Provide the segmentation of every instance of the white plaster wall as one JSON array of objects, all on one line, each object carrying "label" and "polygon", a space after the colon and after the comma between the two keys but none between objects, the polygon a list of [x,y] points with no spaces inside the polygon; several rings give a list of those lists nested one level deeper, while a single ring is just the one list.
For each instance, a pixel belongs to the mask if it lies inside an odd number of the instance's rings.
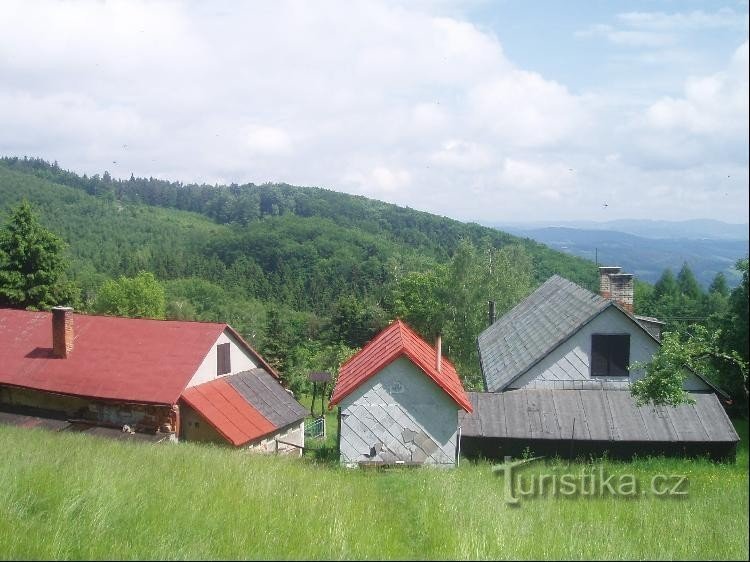
[{"label": "white plaster wall", "polygon": [[[584,389],[590,388],[627,389],[630,383],[644,376],[644,372],[640,370],[630,372],[628,377],[592,377],[590,373],[591,339],[592,334],[630,334],[630,363],[648,363],[659,347],[658,343],[623,313],[614,307],[610,307],[585,326],[565,342],[559,346],[521,377],[509,385],[509,389],[525,387],[533,388]],[[709,386],[692,374],[686,381],[684,389],[694,391],[710,390]]]},{"label": "white plaster wall", "polygon": [[[442,389],[406,358],[399,358],[384,368],[341,401],[340,461],[344,463],[353,463],[372,460],[416,462],[446,466],[454,466],[458,421],[458,406]],[[368,456],[371,450],[377,443],[383,443],[384,449],[373,459]],[[413,442],[404,438],[403,429],[412,430],[418,434]]]},{"label": "white plaster wall", "polygon": [[244,348],[240,346],[236,338],[225,330],[211,347],[198,369],[191,379],[187,386],[189,387],[198,385],[213,380],[217,378],[217,345],[225,343],[230,343],[230,352],[231,372],[221,376],[229,375],[252,369],[257,367],[251,356]]},{"label": "white plaster wall", "polygon": [[284,428],[260,441],[252,443],[246,446],[249,451],[268,453],[277,453],[297,457],[301,457],[303,452],[301,448],[296,447],[282,443],[276,444],[276,438],[288,443],[292,443],[300,447],[304,447],[304,419],[302,421]]}]

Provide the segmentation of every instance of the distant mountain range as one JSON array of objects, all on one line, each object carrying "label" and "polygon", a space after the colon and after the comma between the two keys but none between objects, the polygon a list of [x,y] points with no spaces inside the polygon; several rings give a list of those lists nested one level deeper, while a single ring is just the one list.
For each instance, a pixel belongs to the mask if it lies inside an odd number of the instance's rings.
[{"label": "distant mountain range", "polygon": [[521,230],[540,229],[552,227],[560,227],[585,230],[603,230],[627,233],[647,238],[664,239],[682,239],[748,240],[749,224],[735,224],[709,219],[698,219],[678,221],[623,219],[610,221],[599,222],[593,221],[581,221],[513,222],[494,223],[486,225],[507,230]]},{"label": "distant mountain range", "polygon": [[730,286],[736,286],[741,278],[733,266],[737,260],[748,255],[748,224],[730,224],[712,220],[667,221],[623,220],[599,223],[591,221],[558,222],[554,225],[538,223],[514,224],[505,223],[492,225],[507,232],[531,239],[570,254],[596,261],[603,265],[618,265],[645,281],[655,282],[667,267],[676,273],[686,261],[704,288],[710,284],[717,272],[724,272]]}]

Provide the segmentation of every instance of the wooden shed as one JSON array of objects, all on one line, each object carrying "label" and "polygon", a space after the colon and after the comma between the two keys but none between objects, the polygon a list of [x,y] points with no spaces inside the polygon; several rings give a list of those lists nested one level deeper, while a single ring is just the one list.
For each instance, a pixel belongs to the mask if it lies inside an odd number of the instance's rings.
[{"label": "wooden shed", "polygon": [[339,405],[339,441],[340,461],[348,465],[388,464],[425,464],[443,466],[455,466],[458,451],[458,411],[472,412],[472,407],[454,366],[442,356],[438,348],[432,347],[401,321],[397,320],[379,334],[341,367],[329,407]]},{"label": "wooden shed", "polygon": [[460,413],[462,454],[470,458],[502,459],[506,456],[521,456],[526,449],[535,455],[570,458],[607,455],[611,458],[629,459],[635,456],[652,456],[665,455],[710,457],[716,460],[734,460],[739,437],[715,393],[690,392],[694,403],[671,407],[646,405],[638,406],[630,392],[619,390],[571,390],[547,388],[522,388],[498,393],[468,393],[475,410],[470,414]]}]

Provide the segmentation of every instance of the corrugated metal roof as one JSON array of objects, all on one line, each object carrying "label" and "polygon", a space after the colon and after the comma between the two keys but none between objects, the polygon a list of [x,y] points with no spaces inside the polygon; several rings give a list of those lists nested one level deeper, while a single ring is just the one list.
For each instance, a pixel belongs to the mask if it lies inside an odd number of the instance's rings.
[{"label": "corrugated metal roof", "polygon": [[669,407],[637,406],[630,392],[619,390],[567,390],[523,388],[499,393],[468,393],[475,410],[471,413],[458,412],[463,436],[476,437],[564,440],[646,442],[737,442],[739,437],[716,395],[712,393],[690,393],[696,404],[684,404],[675,408]]},{"label": "corrugated metal roof", "polygon": [[480,334],[478,338],[478,344],[481,366],[488,392],[496,392],[502,390],[513,380],[522,374],[595,316],[613,303],[555,274],[529,296]]},{"label": "corrugated metal roof", "polygon": [[284,427],[304,419],[308,411],[284,389],[279,382],[263,369],[258,368],[226,377],[227,381],[237,392],[266,418],[278,428]]},{"label": "corrugated metal roof", "polygon": [[263,359],[228,325],[219,323],[168,321],[73,314],[74,336],[74,349],[68,358],[63,359],[52,357],[52,313],[5,309],[0,310],[0,383],[46,391],[81,396],[147,403],[174,404],[221,333],[227,330],[265,367]]},{"label": "corrugated metal roof", "polygon": [[355,355],[342,365],[329,406],[335,405],[354,390],[398,357],[405,356],[441,388],[464,410],[471,411],[471,405],[455,368],[448,360],[443,357],[441,371],[436,368],[436,350],[422,339],[402,321],[397,320],[377,335]]}]

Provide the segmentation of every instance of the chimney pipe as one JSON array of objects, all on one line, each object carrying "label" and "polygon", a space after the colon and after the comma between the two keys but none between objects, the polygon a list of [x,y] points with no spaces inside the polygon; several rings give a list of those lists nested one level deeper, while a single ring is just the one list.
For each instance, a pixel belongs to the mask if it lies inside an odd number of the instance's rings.
[{"label": "chimney pipe", "polygon": [[442,372],[442,343],[441,336],[442,335],[438,334],[436,340],[436,368],[438,372]]},{"label": "chimney pipe", "polygon": [[67,358],[73,350],[74,331],[73,326],[73,309],[70,307],[59,307],[52,307],[52,328],[53,356],[60,358]]},{"label": "chimney pipe", "polygon": [[488,313],[489,325],[492,326],[495,322],[496,320],[495,301],[488,301]]}]

